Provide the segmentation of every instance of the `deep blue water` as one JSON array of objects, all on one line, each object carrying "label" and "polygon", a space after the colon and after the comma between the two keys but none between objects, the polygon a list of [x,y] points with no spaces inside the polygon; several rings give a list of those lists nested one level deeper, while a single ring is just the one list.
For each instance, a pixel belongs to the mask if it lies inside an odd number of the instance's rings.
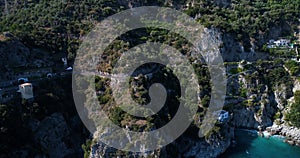
[{"label": "deep blue water", "polygon": [[224,155],[220,156],[222,158],[277,158],[300,158],[300,147],[294,146],[292,146],[284,142],[283,143],[284,138],[279,136],[273,136],[269,138],[265,138],[258,136],[256,132],[254,131],[241,130],[237,130],[235,131],[236,141],[236,145],[232,147],[229,148]]}]

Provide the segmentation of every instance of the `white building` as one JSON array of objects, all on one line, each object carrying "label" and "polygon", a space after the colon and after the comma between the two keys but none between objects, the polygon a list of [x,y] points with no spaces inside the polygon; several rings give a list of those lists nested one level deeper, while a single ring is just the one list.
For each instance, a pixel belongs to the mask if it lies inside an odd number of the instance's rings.
[{"label": "white building", "polygon": [[226,110],[221,110],[220,115],[219,113],[218,121],[222,122],[226,122],[224,121],[228,120],[229,116],[229,112],[225,111]]},{"label": "white building", "polygon": [[22,99],[30,99],[34,97],[33,94],[33,87],[31,83],[26,83],[19,85],[19,91],[21,94]]},{"label": "white building", "polygon": [[277,46],[288,46],[288,45],[290,42],[290,40],[284,39],[280,39],[276,41],[274,41],[274,44]]}]

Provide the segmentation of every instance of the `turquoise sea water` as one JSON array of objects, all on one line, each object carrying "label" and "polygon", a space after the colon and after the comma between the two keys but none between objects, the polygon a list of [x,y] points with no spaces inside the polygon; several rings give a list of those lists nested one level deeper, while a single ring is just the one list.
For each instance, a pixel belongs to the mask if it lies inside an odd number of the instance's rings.
[{"label": "turquoise sea water", "polygon": [[224,158],[277,158],[300,158],[300,147],[294,146],[292,146],[282,141],[285,139],[279,136],[273,136],[268,139],[269,138],[263,138],[257,135],[258,134],[254,131],[240,130],[236,130],[235,134],[236,136],[236,145],[234,146],[229,148],[224,154],[219,157]]}]

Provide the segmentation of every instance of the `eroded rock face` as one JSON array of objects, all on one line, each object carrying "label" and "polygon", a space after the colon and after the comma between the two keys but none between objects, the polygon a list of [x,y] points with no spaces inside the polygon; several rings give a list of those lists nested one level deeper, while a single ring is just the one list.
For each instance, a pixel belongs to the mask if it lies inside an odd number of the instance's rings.
[{"label": "eroded rock face", "polygon": [[[0,34],[0,81],[9,81],[16,80],[21,77],[40,77],[45,74],[51,72],[54,65],[57,65],[55,57],[45,50],[37,48],[31,48],[22,43],[21,41],[12,35],[8,37],[3,37],[5,36]],[[4,83],[5,86],[11,83]],[[2,86],[3,82],[0,82],[0,86]]]},{"label": "eroded rock face", "polygon": [[6,65],[11,65],[11,67],[26,66],[26,63],[28,63],[28,59],[30,54],[30,51],[28,47],[27,47],[22,43],[16,39],[12,38],[13,39],[6,38],[6,40],[4,41],[0,41],[0,63]]},{"label": "eroded rock face", "polygon": [[[231,62],[235,62],[243,60],[251,61],[255,61],[259,59],[267,59],[268,57],[268,55],[264,53],[264,54],[259,53],[254,50],[249,51],[245,51],[245,47],[240,43],[235,40],[235,35],[229,33],[225,33],[222,35],[222,39],[223,45],[221,49],[221,53],[224,61]],[[255,47],[254,43],[251,47]]]},{"label": "eroded rock face", "polygon": [[232,124],[237,127],[244,128],[256,128],[260,125],[259,124],[255,118],[255,111],[254,109],[246,108],[240,108],[242,109],[237,109],[233,111],[233,115]]},{"label": "eroded rock face", "polygon": [[234,137],[234,129],[226,125],[224,125],[221,132],[210,135],[210,137],[205,141],[201,141],[193,139],[184,138],[183,141],[186,143],[182,143],[180,140],[177,144],[178,144],[179,153],[182,153],[183,157],[192,157],[203,158],[216,157],[225,152],[228,147],[230,146],[231,142],[231,141]]},{"label": "eroded rock face", "polygon": [[234,128],[230,127],[228,124],[224,124],[219,132],[211,134],[208,138],[204,139],[205,138],[197,138],[185,135],[183,135],[174,142],[165,147],[158,150],[142,153],[132,153],[128,152],[126,155],[119,152],[115,149],[108,146],[100,142],[97,143],[91,147],[91,153],[90,158],[108,158],[114,156],[137,157],[167,157],[171,155],[177,157],[190,157],[205,158],[216,157],[225,152],[230,145],[231,141],[234,137]]},{"label": "eroded rock face", "polygon": [[[258,129],[258,126],[265,127],[272,126],[274,119],[273,117],[278,110],[282,111],[287,106],[287,100],[293,96],[292,87],[287,84],[283,83],[272,87],[271,88],[269,84],[265,83],[266,78],[256,70],[253,66],[245,70],[243,65],[239,63],[239,67],[242,72],[235,74],[229,75],[227,86],[228,91],[226,95],[233,95],[226,97],[225,105],[230,105],[230,109],[233,114],[233,116],[231,121],[233,126],[240,128],[245,128]],[[231,66],[233,65],[227,67],[227,69],[237,69],[237,66]],[[229,73],[230,74],[230,70],[227,70]],[[269,67],[266,69],[272,69]]]},{"label": "eroded rock face", "polygon": [[91,147],[91,149],[90,158],[102,158],[119,157],[148,157],[146,156],[153,157],[159,157],[160,153],[160,151],[153,151],[142,153],[136,153],[128,152],[127,154],[119,152],[117,150],[106,145],[103,143],[99,142],[97,143]]},{"label": "eroded rock face", "polygon": [[289,142],[290,140],[290,144],[295,144],[300,145],[300,129],[295,127],[293,127],[286,125],[282,124],[284,125],[275,125],[274,123],[274,125],[266,129],[266,130],[271,133],[269,134],[276,135],[281,135],[286,137]]},{"label": "eroded rock face", "polygon": [[297,79],[294,81],[293,92],[297,92],[295,91],[300,90],[300,83],[298,79]]},{"label": "eroded rock face", "polygon": [[64,142],[64,138],[65,138],[70,135],[70,131],[66,122],[62,114],[60,113],[55,113],[41,121],[35,133],[35,139],[38,144],[47,152],[50,157],[60,158],[72,153],[72,150],[68,148],[68,145]]},{"label": "eroded rock face", "polygon": [[281,110],[283,110],[287,104],[287,99],[291,97],[292,96],[293,96],[292,88],[290,87],[285,86],[287,85],[282,84],[281,85],[276,87],[274,92],[275,98],[276,103],[277,101],[277,108]]}]

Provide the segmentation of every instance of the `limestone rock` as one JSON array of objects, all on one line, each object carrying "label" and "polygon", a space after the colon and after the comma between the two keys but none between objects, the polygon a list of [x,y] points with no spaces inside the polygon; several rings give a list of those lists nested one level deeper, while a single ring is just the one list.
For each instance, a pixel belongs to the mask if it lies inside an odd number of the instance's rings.
[{"label": "limestone rock", "polygon": [[283,136],[287,137],[288,140],[291,140],[296,142],[300,141],[300,129],[295,127],[288,126],[284,124],[280,125],[274,125],[268,128],[267,129],[271,131],[271,134],[279,134]]}]

